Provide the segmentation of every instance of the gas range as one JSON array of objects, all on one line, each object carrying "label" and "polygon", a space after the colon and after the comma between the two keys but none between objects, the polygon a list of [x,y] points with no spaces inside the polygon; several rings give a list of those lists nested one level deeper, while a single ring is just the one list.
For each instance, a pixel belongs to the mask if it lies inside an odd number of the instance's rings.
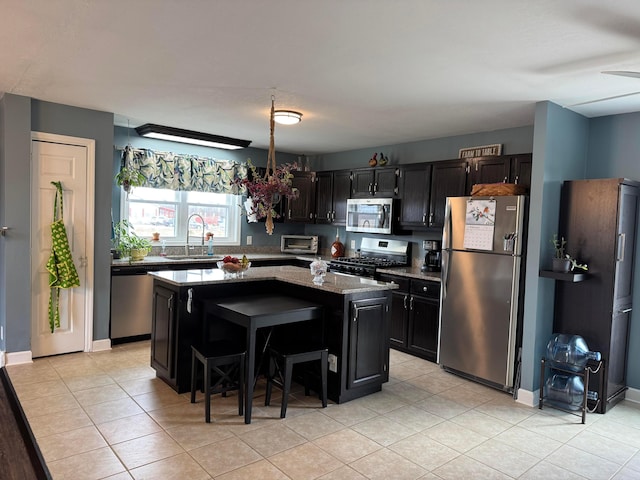
[{"label": "gas range", "polygon": [[373,278],[377,268],[385,268],[408,265],[409,259],[408,252],[409,244],[407,241],[379,239],[375,238],[363,238],[361,242],[360,256],[346,257],[341,257],[330,260],[329,270],[335,273],[340,273]]}]

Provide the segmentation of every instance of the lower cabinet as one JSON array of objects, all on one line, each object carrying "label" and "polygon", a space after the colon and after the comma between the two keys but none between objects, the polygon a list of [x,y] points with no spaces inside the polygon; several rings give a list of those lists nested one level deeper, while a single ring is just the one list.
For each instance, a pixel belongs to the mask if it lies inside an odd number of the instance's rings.
[{"label": "lower cabinet", "polygon": [[170,382],[175,379],[175,349],[174,342],[176,331],[175,306],[176,292],[163,287],[156,285],[153,292],[152,332],[151,337],[151,365],[156,371],[158,375]]},{"label": "lower cabinet", "polygon": [[380,383],[388,380],[388,333],[386,318],[387,299],[381,299],[373,299],[353,301],[350,308],[349,359],[348,388],[357,387],[363,385]]},{"label": "lower cabinet", "polygon": [[399,285],[399,289],[392,291],[392,313],[390,323],[390,347],[409,353],[434,362],[437,360],[440,285],[439,282],[409,278],[385,274],[379,274],[379,280],[387,282],[392,282]]}]

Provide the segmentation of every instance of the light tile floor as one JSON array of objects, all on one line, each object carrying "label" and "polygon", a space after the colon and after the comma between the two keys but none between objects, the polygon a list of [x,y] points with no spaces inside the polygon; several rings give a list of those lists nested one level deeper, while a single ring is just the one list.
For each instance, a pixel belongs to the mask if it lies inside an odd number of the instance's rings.
[{"label": "light tile floor", "polygon": [[8,371],[53,479],[214,479],[225,480],[248,479],[339,480],[362,479],[618,479],[640,479],[640,408],[625,400],[604,415],[590,414],[584,426],[578,417],[549,409],[540,410],[515,403],[510,396],[447,373],[434,364],[392,350],[391,355],[391,380],[379,393],[340,405],[332,404],[322,410],[316,397],[305,397],[300,389],[294,392],[285,419],[279,419],[279,397],[274,396],[271,407],[263,407],[263,386],[259,384],[252,425],[245,425],[237,412],[236,396],[213,397],[211,425],[205,423],[202,395],[191,405],[188,393],[179,395],[157,378],[149,365],[149,341],[117,346],[106,352],[74,354],[38,359],[31,364],[8,366]]}]

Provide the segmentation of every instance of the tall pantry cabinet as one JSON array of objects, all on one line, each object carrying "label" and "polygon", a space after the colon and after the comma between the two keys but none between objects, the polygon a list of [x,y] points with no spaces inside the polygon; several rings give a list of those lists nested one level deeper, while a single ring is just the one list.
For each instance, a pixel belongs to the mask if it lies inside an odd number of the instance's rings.
[{"label": "tall pantry cabinet", "polygon": [[[640,183],[625,179],[604,179],[565,181],[562,187],[559,229],[559,235],[567,239],[566,252],[579,261],[588,265],[588,278],[582,282],[556,281],[555,300],[554,332],[580,335],[585,339],[590,350],[601,352],[603,360],[601,371],[591,377],[589,388],[598,392],[599,403],[596,411],[602,413],[624,398],[626,389],[626,366],[628,339],[632,307],[633,281],[633,272],[639,202]],[[597,405],[590,400],[589,409]]]}]

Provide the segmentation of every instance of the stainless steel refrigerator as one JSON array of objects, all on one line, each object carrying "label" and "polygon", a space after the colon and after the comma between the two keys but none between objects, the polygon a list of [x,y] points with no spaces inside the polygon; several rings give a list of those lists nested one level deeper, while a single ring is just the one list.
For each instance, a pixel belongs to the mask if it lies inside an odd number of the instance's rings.
[{"label": "stainless steel refrigerator", "polygon": [[494,197],[447,197],[442,248],[442,277],[438,363],[447,370],[506,391],[513,391],[518,348],[521,344],[521,324],[519,317],[521,306],[520,289],[524,267],[523,260],[526,196],[498,196]]}]

